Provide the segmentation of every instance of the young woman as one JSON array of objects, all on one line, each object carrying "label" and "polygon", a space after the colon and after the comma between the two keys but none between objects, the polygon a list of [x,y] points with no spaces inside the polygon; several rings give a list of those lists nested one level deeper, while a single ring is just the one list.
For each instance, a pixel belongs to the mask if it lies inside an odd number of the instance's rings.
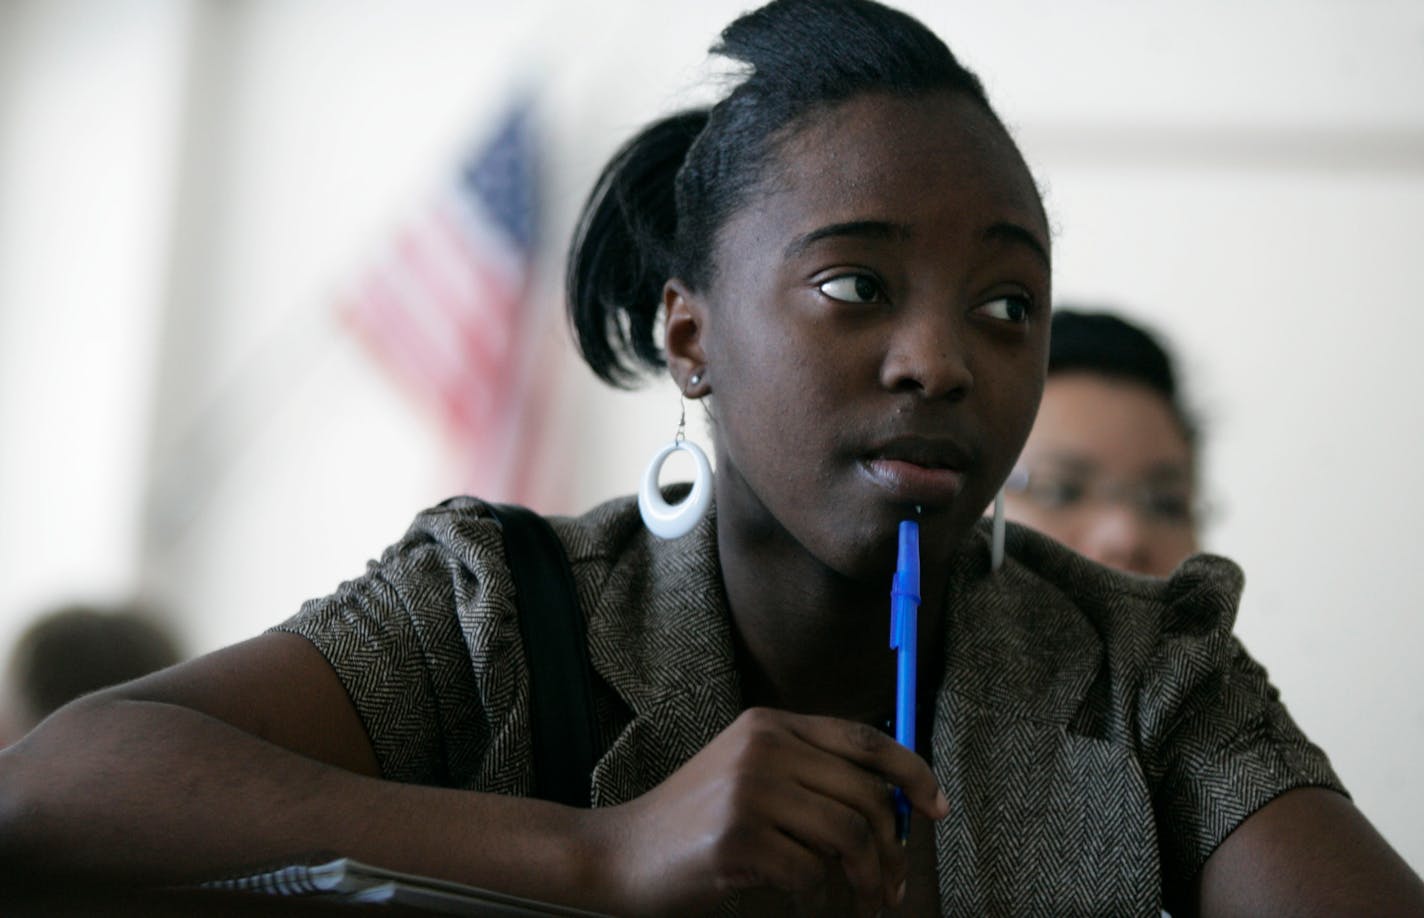
[{"label": "young woman", "polygon": [[[1027,530],[1013,529],[999,569],[979,517],[1006,477],[1031,426],[1043,383],[1050,295],[1049,236],[1032,177],[976,81],[917,21],[864,0],[781,0],[733,22],[718,49],[750,71],[723,102],[652,124],[615,157],[592,196],[570,257],[571,306],[585,356],[598,374],[617,381],[664,364],[689,400],[710,399],[717,458],[714,505],[675,540],[650,535],[642,519],[670,533],[653,494],[644,515],[630,498],[554,524],[570,556],[588,624],[600,747],[587,810],[531,799],[529,684],[502,535],[479,501],[461,498],[427,512],[367,573],[267,635],[67,707],[0,758],[0,855],[11,870],[64,869],[151,881],[188,880],[313,849],[618,914],[935,914],[1156,914],[1162,901],[1184,913],[1382,910],[1424,903],[1419,881],[1344,797],[1323,755],[1296,730],[1258,669],[1229,636],[1240,574],[1223,560],[1193,560],[1167,582],[1120,579]],[[899,746],[881,730],[893,711],[894,661],[884,644],[898,523],[919,514],[921,541],[921,755]],[[906,846],[898,841],[889,786],[902,787],[914,811]]]},{"label": "young woman", "polygon": [[1197,480],[1197,432],[1183,404],[1170,357],[1151,334],[1115,315],[1058,309],[1053,314],[1047,380],[1034,427],[1005,486],[1007,517],[1045,533],[1092,560],[1123,570],[1164,577],[1198,549],[1200,520]]}]

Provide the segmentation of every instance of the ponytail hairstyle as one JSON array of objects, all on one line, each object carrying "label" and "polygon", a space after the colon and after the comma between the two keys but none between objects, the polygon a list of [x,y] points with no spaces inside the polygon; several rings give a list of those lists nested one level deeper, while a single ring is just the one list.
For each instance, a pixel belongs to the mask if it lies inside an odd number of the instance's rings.
[{"label": "ponytail hairstyle", "polygon": [[865,93],[876,92],[905,97],[948,91],[966,94],[997,120],[977,76],[960,65],[943,42],[914,18],[870,0],[775,0],[728,25],[711,52],[741,64],[745,75],[733,91],[712,107],[684,111],[651,124],[621,148],[604,169],[582,211],[570,249],[566,282],[570,321],[584,359],[601,380],[630,389],[642,376],[667,366],[655,334],[666,280],[676,276],[693,289],[704,289],[717,269],[713,259],[717,231],[762,182],[779,144],[799,120]]}]

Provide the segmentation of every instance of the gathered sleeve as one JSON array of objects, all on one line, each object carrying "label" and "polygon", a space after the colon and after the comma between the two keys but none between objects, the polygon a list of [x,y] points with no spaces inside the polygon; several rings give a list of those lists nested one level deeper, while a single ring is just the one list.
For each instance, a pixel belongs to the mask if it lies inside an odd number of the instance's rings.
[{"label": "gathered sleeve", "polygon": [[1178,898],[1222,840],[1246,818],[1286,790],[1317,785],[1345,793],[1324,752],[1308,740],[1289,715],[1264,668],[1252,658],[1232,632],[1243,581],[1239,568],[1224,559],[1203,556],[1187,561],[1165,585],[1154,645],[1147,652],[1136,705],[1140,760],[1152,794],[1168,902]]},{"label": "gathered sleeve", "polygon": [[510,722],[524,669],[513,596],[499,528],[482,513],[482,503],[460,497],[421,514],[404,537],[369,565],[365,575],[342,584],[332,595],[305,602],[298,613],[272,630],[297,633],[313,643],[334,669],[364,724],[384,778],[398,781],[518,793],[518,772],[491,773],[490,757],[518,761],[527,750],[517,749],[522,733]]}]

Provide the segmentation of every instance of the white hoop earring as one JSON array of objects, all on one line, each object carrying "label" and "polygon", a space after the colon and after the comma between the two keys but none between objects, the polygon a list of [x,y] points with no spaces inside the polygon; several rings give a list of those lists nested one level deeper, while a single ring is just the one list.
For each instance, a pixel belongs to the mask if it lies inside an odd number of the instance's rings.
[{"label": "white hoop earring", "polygon": [[1004,500],[1004,492],[1002,487],[995,496],[993,513],[991,543],[991,571],[997,571],[1001,568],[1004,559],[1006,530]]},{"label": "white hoop earring", "polygon": [[[685,438],[685,402],[675,439],[661,448],[655,455],[645,470],[638,496],[639,511],[645,526],[656,536],[663,539],[676,539],[690,532],[702,518],[710,507],[712,498],[712,468],[704,450]],[[695,474],[691,490],[683,501],[674,506],[664,501],[659,484],[660,471],[667,458],[676,451],[687,452],[695,462]]]}]

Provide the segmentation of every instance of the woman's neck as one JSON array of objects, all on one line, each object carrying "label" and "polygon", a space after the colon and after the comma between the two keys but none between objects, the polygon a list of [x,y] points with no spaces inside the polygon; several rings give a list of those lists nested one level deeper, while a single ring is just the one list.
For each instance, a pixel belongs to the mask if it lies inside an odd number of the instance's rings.
[{"label": "woman's neck", "polygon": [[[893,714],[896,660],[889,646],[889,592],[893,571],[886,569],[883,582],[866,583],[843,576],[820,562],[779,527],[739,525],[736,509],[719,503],[717,539],[722,573],[735,633],[737,659],[744,706],[765,706],[852,719],[882,727]],[[919,620],[921,691],[938,683],[942,627],[941,602],[925,603]],[[943,597],[945,584],[941,570],[924,571],[923,594],[928,597]]]}]

